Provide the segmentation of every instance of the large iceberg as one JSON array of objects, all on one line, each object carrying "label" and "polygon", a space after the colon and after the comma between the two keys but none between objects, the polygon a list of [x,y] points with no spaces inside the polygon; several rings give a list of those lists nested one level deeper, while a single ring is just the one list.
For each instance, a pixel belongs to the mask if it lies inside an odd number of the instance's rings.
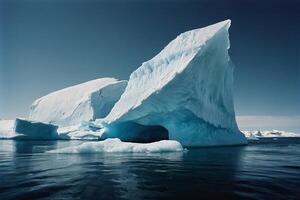
[{"label": "large iceberg", "polygon": [[[230,44],[228,30],[230,26],[230,19],[207,27],[186,32],[181,34],[167,45],[160,53],[150,60],[144,63],[135,71],[131,75],[129,81],[121,81],[111,78],[102,78],[60,90],[47,95],[35,101],[32,105],[29,120],[37,121],[49,124],[60,125],[57,131],[59,138],[68,139],[96,139],[118,138],[123,141],[138,142],[152,142],[160,140],[176,140],[185,146],[239,145],[248,143],[245,137],[239,130],[235,118],[232,90],[233,86],[233,65],[228,54]],[[89,143],[100,145],[100,149],[103,143]],[[13,133],[8,131],[8,135]]]},{"label": "large iceberg", "polygon": [[127,81],[119,81],[113,78],[101,78],[87,82],[63,89],[49,94],[36,100],[32,105],[30,110],[29,120],[37,121],[54,124],[62,126],[67,126],[79,124],[82,121],[87,121],[105,117],[110,111],[116,101],[118,101],[127,84]]},{"label": "large iceberg", "polygon": [[[235,118],[232,90],[233,84],[233,65],[228,54],[229,45],[229,35],[228,30],[231,23],[230,19],[207,27],[186,32],[181,34],[167,45],[160,53],[150,60],[144,63],[135,71],[131,75],[124,93],[108,115],[102,120],[98,120],[98,123],[105,127],[105,137],[119,137],[126,141],[123,134],[129,134],[134,131],[137,125],[144,126],[143,131],[149,127],[160,126],[163,134],[165,129],[168,131],[168,138],[172,140],[176,140],[185,146],[235,145],[248,143],[245,137],[239,130]],[[140,132],[142,138],[143,132]]]}]

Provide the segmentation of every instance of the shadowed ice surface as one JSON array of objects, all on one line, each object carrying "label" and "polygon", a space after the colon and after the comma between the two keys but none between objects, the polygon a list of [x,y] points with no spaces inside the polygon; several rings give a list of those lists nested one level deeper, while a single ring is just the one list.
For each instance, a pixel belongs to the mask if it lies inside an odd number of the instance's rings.
[{"label": "shadowed ice surface", "polygon": [[0,200],[11,199],[222,199],[300,199],[300,193],[298,189],[300,182],[300,139],[294,139],[278,139],[275,143],[251,144],[247,146],[190,149],[184,152],[156,153],[149,154],[141,153],[109,153],[87,154],[54,154],[44,153],[46,151],[69,146],[81,144],[83,141],[22,141],[0,140]]}]

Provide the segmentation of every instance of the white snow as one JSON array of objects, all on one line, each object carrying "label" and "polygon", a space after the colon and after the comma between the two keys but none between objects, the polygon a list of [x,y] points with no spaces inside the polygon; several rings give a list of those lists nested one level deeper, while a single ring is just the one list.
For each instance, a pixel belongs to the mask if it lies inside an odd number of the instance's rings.
[{"label": "white snow", "polygon": [[114,128],[118,123],[134,122],[145,126],[156,125],[162,126],[168,130],[170,139],[178,141],[185,146],[201,146],[222,145],[245,144],[247,141],[243,134],[239,131],[235,119],[232,94],[233,80],[233,66],[228,55],[229,43],[229,38],[228,30],[231,24],[230,19],[207,27],[186,32],[181,34],[167,45],[160,53],[150,60],[144,63],[135,71],[131,75],[127,86],[119,101],[115,105],[106,118],[97,122],[108,128],[107,130]]},{"label": "white snow", "polygon": [[78,146],[67,147],[65,148],[48,151],[50,153],[64,153],[68,154],[87,153],[125,153],[123,152],[132,153],[151,153],[166,152],[183,151],[183,148],[180,143],[176,141],[166,140],[150,143],[137,143],[123,142],[119,139],[116,138],[112,139],[107,139],[103,141],[91,142],[85,142],[82,144]]},{"label": "white snow", "polygon": [[104,117],[108,114],[115,103],[120,97],[124,90],[127,84],[127,81],[119,81],[113,78],[102,78],[94,80],[70,87],[51,93],[37,100],[32,104],[30,113],[29,120],[37,121],[54,124],[62,126],[67,126],[79,124],[82,121],[87,121]]},{"label": "white snow", "polygon": [[242,131],[243,133],[247,138],[248,139],[256,139],[270,137],[300,137],[300,133],[286,131],[276,130],[267,130],[261,131],[257,130],[255,131]]},{"label": "white snow", "polygon": [[15,121],[16,120],[0,120],[0,139],[8,139],[13,138],[19,135],[21,134],[19,134],[14,131]]},{"label": "white snow", "polygon": [[63,139],[82,140],[98,140],[101,136],[103,132],[103,129],[100,128],[91,122],[86,122],[82,121],[80,124],[71,126],[63,127],[58,128],[59,139]]}]

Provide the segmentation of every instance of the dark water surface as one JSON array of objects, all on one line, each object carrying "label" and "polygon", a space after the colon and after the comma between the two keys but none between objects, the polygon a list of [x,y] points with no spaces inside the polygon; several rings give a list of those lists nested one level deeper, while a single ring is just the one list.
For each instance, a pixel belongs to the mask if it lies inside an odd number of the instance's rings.
[{"label": "dark water surface", "polygon": [[82,143],[82,141],[22,141],[0,140],[0,200],[13,199],[105,199],[156,199],[183,199],[187,200],[196,199],[300,199],[300,139],[279,139],[269,144],[270,139],[262,143],[238,147],[226,147],[191,149],[185,152],[168,153],[138,154],[127,153],[119,154],[114,153],[98,154],[54,154],[44,153],[45,151]]}]

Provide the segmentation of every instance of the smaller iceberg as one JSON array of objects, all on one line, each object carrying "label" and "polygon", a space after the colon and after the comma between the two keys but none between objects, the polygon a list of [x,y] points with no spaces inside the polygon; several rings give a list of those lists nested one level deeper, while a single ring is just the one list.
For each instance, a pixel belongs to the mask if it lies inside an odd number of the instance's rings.
[{"label": "smaller iceberg", "polygon": [[55,126],[55,125],[38,122],[30,121],[24,119],[20,119],[18,117],[15,121],[15,125],[14,130],[15,132],[21,134],[13,138],[18,139],[50,139],[50,140],[54,139],[58,139],[58,134],[57,132],[58,126]]},{"label": "smaller iceberg", "polygon": [[254,131],[242,131],[244,135],[245,135],[248,140],[251,139],[267,138],[278,137],[300,137],[300,133],[284,131],[276,130],[267,130],[261,131],[258,130]]},{"label": "smaller iceberg", "polygon": [[112,78],[101,78],[94,80],[59,90],[37,99],[31,106],[30,111],[29,120],[37,121],[54,124],[61,126],[70,126],[78,124],[82,121],[87,121],[105,117],[110,111],[125,89],[128,81],[122,81]]},{"label": "smaller iceberg", "polygon": [[31,121],[24,119],[17,118],[14,120],[0,120],[0,139],[19,139],[23,140],[23,139],[44,140],[51,140],[60,139],[57,132],[58,126],[57,126],[50,124],[32,121]]},{"label": "smaller iceberg", "polygon": [[182,146],[179,142],[172,140],[162,140],[157,142],[149,143],[140,143],[122,142],[120,139],[114,138],[110,139],[107,139],[103,141],[91,142],[85,142],[78,146],[74,146],[53,150],[47,152],[50,153],[56,153],[73,154],[96,153],[150,153],[173,152],[183,151],[184,150]]}]

